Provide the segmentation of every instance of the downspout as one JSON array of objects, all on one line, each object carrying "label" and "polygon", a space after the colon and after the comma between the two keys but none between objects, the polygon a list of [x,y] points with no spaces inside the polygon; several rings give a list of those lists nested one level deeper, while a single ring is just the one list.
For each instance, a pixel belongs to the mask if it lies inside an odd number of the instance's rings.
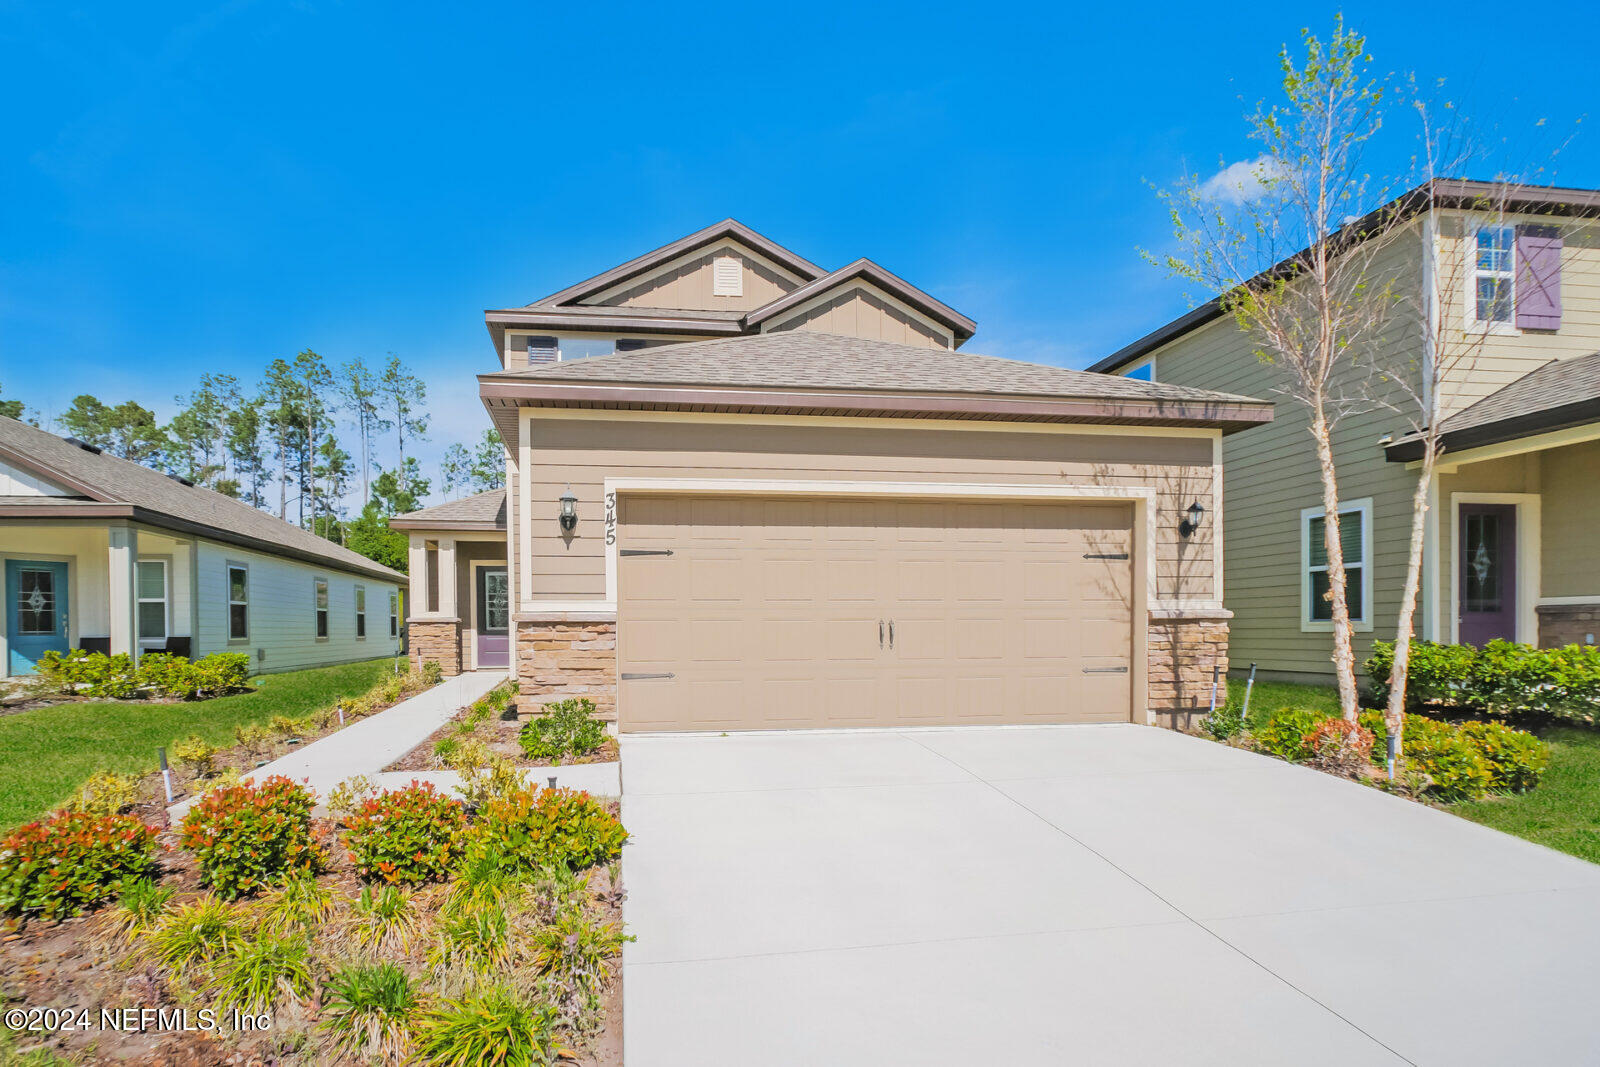
[{"label": "downspout", "polygon": [[199,561],[199,539],[190,540],[189,551],[189,586],[190,644],[191,661],[196,661],[203,656],[200,645]]}]

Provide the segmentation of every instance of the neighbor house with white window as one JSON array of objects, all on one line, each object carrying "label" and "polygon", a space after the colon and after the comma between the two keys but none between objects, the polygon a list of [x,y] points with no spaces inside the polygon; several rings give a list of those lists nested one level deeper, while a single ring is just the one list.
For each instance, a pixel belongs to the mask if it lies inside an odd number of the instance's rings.
[{"label": "neighbor house with white window", "polygon": [[[1600,191],[1440,181],[1426,198],[1414,191],[1395,203],[1411,217],[1372,258],[1372,276],[1392,283],[1397,300],[1379,344],[1389,347],[1385,365],[1412,374],[1444,352],[1444,380],[1435,402],[1445,449],[1430,485],[1417,632],[1431,641],[1480,644],[1498,638],[1549,647],[1600,640],[1600,223]],[[1324,521],[1319,474],[1302,406],[1280,397],[1274,421],[1224,439],[1225,581],[1233,666],[1310,679],[1331,674]],[[1421,445],[1395,410],[1377,402],[1344,418],[1332,435],[1341,491],[1341,531],[1360,661],[1376,639],[1392,636],[1403,587]],[[1274,397],[1284,376],[1262,360],[1231,316],[1214,300],[1134,342],[1090,369],[1127,378]]]},{"label": "neighbor house with white window", "polygon": [[401,650],[403,575],[236,500],[18,421],[0,417],[0,565],[4,572],[4,610],[0,617],[0,676],[29,674],[45,651],[87,650],[134,655],[158,650],[194,657],[222,651],[248,653],[255,672],[272,672],[395,655]]}]

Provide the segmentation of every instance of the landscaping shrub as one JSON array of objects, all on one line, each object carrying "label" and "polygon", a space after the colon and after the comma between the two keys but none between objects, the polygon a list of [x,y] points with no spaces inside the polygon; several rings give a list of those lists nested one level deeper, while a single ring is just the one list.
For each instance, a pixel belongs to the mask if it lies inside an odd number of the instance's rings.
[{"label": "landscaping shrub", "polygon": [[491,1064],[515,1065],[555,1063],[554,1012],[549,1006],[531,1004],[507,986],[492,985],[444,1002],[426,1017],[419,1040],[424,1061],[444,1065]]},{"label": "landscaping shrub", "polygon": [[1341,718],[1327,718],[1316,724],[1307,739],[1313,762],[1326,769],[1352,773],[1367,763],[1371,756],[1374,740],[1372,731]]},{"label": "landscaping shrub", "polygon": [[344,843],[359,873],[365,878],[408,886],[445,877],[459,859],[466,827],[464,808],[460,803],[437,792],[430,783],[413,781],[409,786],[365,800],[348,820]]},{"label": "landscaping shrub", "polygon": [[595,718],[595,705],[586,698],[575,698],[544,705],[544,714],[529,721],[521,730],[519,740],[525,754],[530,759],[560,759],[568,756],[579,757],[594,751],[605,742],[605,725]]},{"label": "landscaping shrub", "polygon": [[139,779],[134,776],[117,774],[113,772],[98,772],[90,776],[69,801],[63,806],[63,810],[83,812],[96,815],[110,815],[117,814],[137,803],[141,794]]},{"label": "landscaping shrub", "polygon": [[398,1062],[407,1058],[415,1016],[421,1002],[421,996],[411,977],[396,964],[387,962],[375,965],[346,967],[334,974],[326,983],[320,1028],[337,1058],[356,1062]]},{"label": "landscaping shrub", "polygon": [[121,894],[126,885],[152,872],[157,844],[157,831],[131,816],[94,814],[74,811],[61,813],[44,822],[35,822],[19,828],[0,842],[0,912],[54,920],[70,917]]},{"label": "landscaping shrub", "polygon": [[[1572,645],[1561,648],[1542,650],[1526,645],[1496,640],[1479,649],[1466,645],[1445,645],[1413,641],[1407,691],[1408,706],[1412,708],[1434,705],[1454,706],[1503,717],[1535,714],[1585,724],[1600,724],[1600,647]],[[1393,657],[1393,644],[1377,642],[1365,668],[1380,698],[1386,701]]]},{"label": "landscaping shrub", "polygon": [[214,896],[208,895],[169,910],[147,934],[148,944],[156,959],[174,970],[183,971],[212,962],[248,935],[248,926],[244,916],[234,908]]},{"label": "landscaping shrub", "polygon": [[1226,704],[1207,715],[1202,721],[1201,726],[1208,736],[1218,741],[1227,741],[1238,735],[1244,728],[1241,706]]},{"label": "landscaping shrub", "polygon": [[214,653],[192,663],[185,657],[156,652],[143,653],[137,666],[127,654],[110,655],[78,649],[64,654],[50,651],[41,656],[36,669],[49,689],[63,693],[124,700],[144,694],[185,699],[207,698],[246,689],[250,656],[243,653]]},{"label": "landscaping shrub", "polygon": [[311,873],[297,870],[286,874],[277,885],[261,902],[257,909],[258,923],[262,930],[269,933],[292,933],[313,931],[331,918],[334,904],[331,891],[319,883]]},{"label": "landscaping shrub", "polygon": [[260,785],[242,784],[209,792],[189,810],[181,826],[180,843],[197,857],[204,880],[225,898],[233,899],[262,889],[276,876],[295,870],[316,871],[324,864],[325,855],[311,828],[312,793],[286,778],[276,775]]},{"label": "landscaping shrub", "polygon": [[174,757],[187,766],[196,777],[207,777],[214,773],[216,756],[219,749],[198,735],[194,735],[173,745],[172,752]]},{"label": "landscaping shrub", "polygon": [[309,947],[305,934],[275,935],[262,933],[246,935],[228,947],[214,966],[222,1005],[250,1012],[268,1011],[280,995],[302,999],[308,997],[313,989]]},{"label": "landscaping shrub", "polygon": [[1534,735],[1493,722],[1470,721],[1460,725],[1459,730],[1466,739],[1476,746],[1486,762],[1491,776],[1490,789],[1516,793],[1527,792],[1536,786],[1549,761],[1549,745]]},{"label": "landscaping shrub", "polygon": [[620,952],[626,938],[620,926],[578,907],[569,907],[562,910],[552,923],[533,933],[534,960],[543,977],[541,989],[554,1003],[562,1019],[580,1031],[589,1028],[599,1014],[606,975],[606,961]]},{"label": "landscaping shrub", "polygon": [[1294,762],[1308,760],[1314,753],[1310,744],[1310,734],[1326,716],[1316,711],[1293,707],[1274,710],[1262,725],[1251,730],[1251,741],[1258,750]]},{"label": "landscaping shrub", "polygon": [[618,857],[628,835],[617,819],[587,793],[560,788],[539,790],[523,787],[493,798],[479,810],[468,852],[475,860],[489,857],[510,873],[524,874],[557,863],[578,870]]},{"label": "landscaping shrub", "polygon": [[365,948],[403,950],[413,941],[423,926],[424,918],[404,891],[395,885],[385,884],[378,886],[364,886],[359,896],[351,901],[349,914],[342,924],[344,931],[354,943]]},{"label": "landscaping shrub", "polygon": [[338,783],[330,790],[325,802],[329,812],[342,819],[354,813],[362,803],[379,792],[379,786],[374,780],[364,775],[355,775]]},{"label": "landscaping shrub", "polygon": [[1427,776],[1426,792],[1431,796],[1446,803],[1483,797],[1492,786],[1493,778],[1487,761],[1477,745],[1457,727],[1418,716],[1407,715],[1402,740],[1402,758],[1409,768],[1420,771]]}]

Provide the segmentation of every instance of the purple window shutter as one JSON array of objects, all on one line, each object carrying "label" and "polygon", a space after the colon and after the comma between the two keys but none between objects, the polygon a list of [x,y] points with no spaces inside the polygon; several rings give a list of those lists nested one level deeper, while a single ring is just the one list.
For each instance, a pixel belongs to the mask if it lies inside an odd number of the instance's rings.
[{"label": "purple window shutter", "polygon": [[1561,258],[1563,242],[1560,230],[1555,227],[1535,225],[1518,225],[1515,230],[1516,290],[1515,326],[1523,329],[1558,330],[1561,322]]}]

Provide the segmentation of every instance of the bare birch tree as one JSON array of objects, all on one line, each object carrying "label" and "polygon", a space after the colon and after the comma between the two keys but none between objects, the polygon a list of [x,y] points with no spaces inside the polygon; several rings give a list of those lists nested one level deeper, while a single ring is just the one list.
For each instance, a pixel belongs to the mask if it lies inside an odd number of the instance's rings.
[{"label": "bare birch tree", "polygon": [[1372,181],[1364,167],[1364,149],[1382,126],[1388,79],[1372,74],[1364,36],[1346,28],[1341,17],[1327,43],[1306,30],[1299,60],[1286,47],[1279,53],[1283,102],[1258,106],[1247,119],[1251,138],[1262,146],[1262,154],[1249,164],[1233,166],[1207,182],[1192,175],[1162,196],[1171,214],[1179,249],[1156,260],[1209,293],[1254,344],[1258,358],[1278,370],[1278,392],[1305,409],[1321,482],[1334,665],[1343,717],[1353,721],[1358,713],[1353,634],[1339,516],[1339,490],[1332,434],[1345,416],[1370,407],[1362,357],[1393,311],[1392,284],[1379,260],[1398,221],[1392,210],[1371,208],[1391,200],[1391,190]]},{"label": "bare birch tree", "polygon": [[[1514,243],[1495,242],[1487,249],[1478,249],[1464,220],[1470,218],[1493,233],[1507,234],[1509,209],[1530,178],[1502,174],[1491,181],[1459,181],[1478,160],[1459,115],[1440,125],[1426,100],[1413,101],[1419,122],[1418,185],[1406,196],[1403,211],[1422,220],[1417,230],[1421,267],[1416,285],[1402,297],[1408,313],[1418,326],[1419,346],[1397,351],[1370,379],[1373,401],[1394,411],[1404,420],[1404,439],[1419,449],[1412,500],[1406,574],[1397,616],[1385,720],[1397,757],[1401,750],[1417,600],[1421,584],[1431,492],[1445,441],[1449,391],[1470,379],[1494,333],[1493,321],[1514,321],[1512,278],[1520,268]],[[1481,257],[1492,259],[1487,287],[1476,284]],[[1460,232],[1443,233],[1441,223],[1447,218],[1455,222]],[[1480,306],[1469,311],[1460,301],[1476,301]],[[1542,285],[1547,280],[1534,278],[1523,282]],[[1534,179],[1546,169],[1542,166],[1533,169]],[[1440,246],[1452,242],[1446,254]]]}]

